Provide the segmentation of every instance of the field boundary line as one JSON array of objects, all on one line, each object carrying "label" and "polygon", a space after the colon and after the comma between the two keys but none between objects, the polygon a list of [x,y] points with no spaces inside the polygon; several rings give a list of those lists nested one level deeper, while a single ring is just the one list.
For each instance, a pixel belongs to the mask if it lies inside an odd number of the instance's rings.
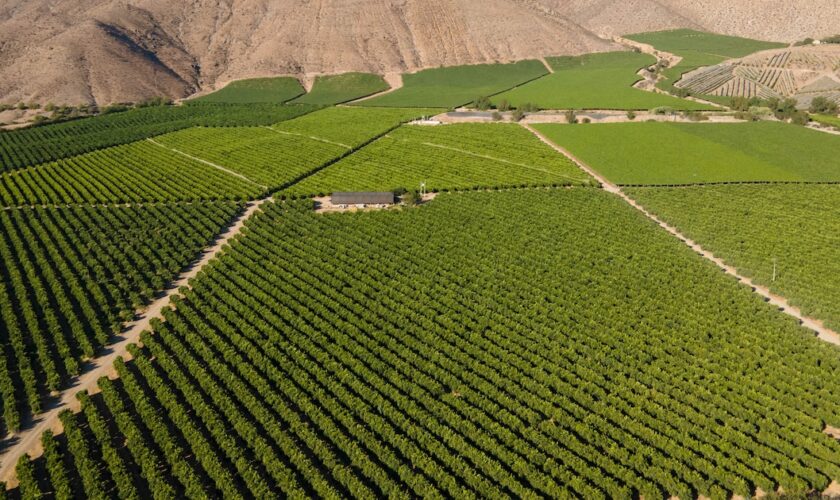
[{"label": "field boundary line", "polygon": [[314,136],[309,136],[304,134],[296,133],[274,129],[273,126],[263,126],[263,127],[276,133],[284,135],[295,136],[310,139],[316,141],[339,146],[348,149],[348,150],[353,149],[352,146],[322,138]]},{"label": "field boundary line", "polygon": [[92,358],[84,364],[84,373],[73,379],[68,387],[61,391],[57,401],[49,402],[50,409],[31,417],[31,426],[8,436],[2,441],[8,447],[0,453],[0,481],[5,481],[8,489],[14,488],[18,483],[15,470],[18,459],[24,454],[29,454],[34,459],[40,457],[43,452],[40,439],[43,432],[49,429],[58,434],[64,430],[58,415],[67,408],[75,412],[80,411],[80,405],[76,397],[76,393],[86,390],[92,394],[99,392],[98,380],[104,376],[114,379],[117,375],[113,365],[118,357],[128,360],[132,358],[127,348],[131,344],[137,344],[143,331],[150,330],[151,319],[162,319],[162,313],[171,303],[173,297],[182,296],[180,289],[184,287],[191,288],[190,282],[209,262],[218,257],[228,243],[242,232],[246,222],[273,197],[267,197],[260,200],[248,203],[245,209],[225,228],[217,235],[215,240],[210,246],[203,249],[196,259],[162,290],[159,296],[139,312],[134,320],[126,324],[122,332],[112,337],[112,342],[102,347],[103,355]]},{"label": "field boundary line", "polygon": [[715,182],[705,182],[689,183],[667,184],[616,184],[621,188],[640,188],[663,189],[674,188],[672,189],[711,186],[740,186],[749,185],[753,186],[768,185],[840,185],[840,181],[719,181]]},{"label": "field boundary line", "polygon": [[819,339],[828,343],[840,346],[840,335],[827,327],[819,320],[804,315],[800,309],[791,305],[784,297],[774,294],[766,287],[755,283],[749,278],[740,274],[737,269],[727,263],[686,236],[675,227],[669,224],[648,210],[634,199],[622,191],[620,187],[614,184],[564,148],[556,144],[531,126],[522,123],[522,126],[560,153],[565,155],[581,168],[600,182],[606,191],[615,194],[656,224],[681,241],[700,256],[712,262],[722,270],[742,283],[752,288],[753,292],[763,297],[765,301],[777,307],[782,312],[797,319],[801,325],[815,332]]},{"label": "field boundary line", "polygon": [[[422,142],[421,145],[457,152],[470,156],[476,157],[524,168],[556,176],[575,181],[582,182],[586,181],[586,179],[573,177],[548,170],[535,166],[506,160],[488,155],[477,153],[471,151],[433,143],[429,142]],[[415,142],[417,141],[403,140],[406,142]]]},{"label": "field boundary line", "polygon": [[268,191],[269,187],[258,183],[239,173],[217,164],[191,155],[174,148],[171,148],[163,144],[158,142],[152,138],[148,138],[145,140],[155,145],[173,152],[180,155],[201,163],[212,167],[236,177],[263,189]]}]

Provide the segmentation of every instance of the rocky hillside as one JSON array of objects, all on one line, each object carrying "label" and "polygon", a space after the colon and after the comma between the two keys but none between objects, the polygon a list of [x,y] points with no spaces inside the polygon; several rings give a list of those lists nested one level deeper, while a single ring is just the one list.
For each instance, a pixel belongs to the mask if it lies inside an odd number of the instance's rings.
[{"label": "rocky hillside", "polygon": [[0,0],[0,102],[36,101],[69,104],[133,101],[160,94],[178,98],[237,79],[282,74],[306,75],[350,71],[395,72],[441,65],[513,60],[545,55],[572,54],[615,49],[614,45],[596,36],[681,26],[766,38],[792,39],[831,32],[840,10],[835,0],[801,0],[796,2],[713,0],[702,9],[686,0],[375,0],[127,0]]}]

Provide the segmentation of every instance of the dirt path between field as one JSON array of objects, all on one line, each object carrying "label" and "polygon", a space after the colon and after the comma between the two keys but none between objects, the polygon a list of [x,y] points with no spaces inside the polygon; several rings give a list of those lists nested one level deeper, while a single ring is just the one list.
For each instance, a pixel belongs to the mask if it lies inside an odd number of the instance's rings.
[{"label": "dirt path between field", "polygon": [[261,127],[282,135],[295,136],[304,138],[328,144],[339,146],[349,150],[353,148],[351,146],[319,137],[279,130],[274,128],[270,126]]},{"label": "dirt path between field", "polygon": [[529,125],[524,123],[521,125],[541,140],[576,163],[580,168],[592,176],[601,183],[606,191],[617,195],[648,218],[680,240],[701,256],[712,262],[728,274],[746,285],[751,287],[754,292],[762,296],[769,303],[779,308],[780,311],[797,319],[804,326],[814,331],[819,339],[832,344],[840,346],[840,334],[828,328],[820,321],[806,316],[797,308],[789,304],[785,298],[774,294],[766,287],[756,284],[750,279],[740,274],[734,267],[727,265],[724,261],[713,254],[649,211],[615,185],[567,150],[556,144]]},{"label": "dirt path between field", "polygon": [[350,105],[369,100],[394,92],[402,88],[404,84],[403,79],[403,75],[400,73],[391,72],[383,75],[384,80],[389,84],[390,88],[381,92],[345,103],[345,104]]},{"label": "dirt path between field", "polygon": [[61,392],[58,400],[49,404],[48,409],[28,422],[29,426],[20,432],[8,436],[0,445],[5,447],[0,458],[0,481],[6,481],[8,489],[17,485],[15,467],[19,458],[27,452],[34,459],[43,453],[40,440],[43,432],[50,429],[57,433],[63,429],[58,416],[63,409],[79,410],[80,406],[76,398],[78,392],[86,390],[93,394],[98,392],[98,381],[102,376],[116,377],[113,364],[118,357],[131,359],[126,346],[138,343],[141,332],[150,329],[150,323],[153,318],[162,318],[161,311],[167,307],[174,296],[180,296],[179,289],[183,286],[189,287],[189,280],[195,277],[206,264],[217,256],[231,239],[241,232],[245,222],[270,198],[249,203],[245,211],[238,217],[218,236],[212,246],[203,250],[199,257],[164,290],[161,295],[144,309],[133,322],[129,323],[120,335],[113,337],[112,342],[104,348],[104,354],[87,362],[83,374],[72,381],[72,385]]},{"label": "dirt path between field", "polygon": [[191,155],[176,149],[167,146],[156,141],[152,138],[146,138],[147,141],[155,145],[180,155],[201,163],[212,167],[248,182],[265,190],[268,190],[268,186],[262,185],[254,181],[239,173],[222,166],[200,158]]}]

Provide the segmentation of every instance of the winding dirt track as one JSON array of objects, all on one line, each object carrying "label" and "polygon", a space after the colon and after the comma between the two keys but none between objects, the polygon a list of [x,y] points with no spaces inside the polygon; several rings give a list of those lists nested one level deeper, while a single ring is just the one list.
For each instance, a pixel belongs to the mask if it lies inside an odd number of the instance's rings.
[{"label": "winding dirt track", "polygon": [[678,230],[650,212],[619,188],[574,155],[569,151],[556,144],[529,125],[523,123],[522,126],[531,132],[542,141],[574,162],[583,170],[600,182],[605,190],[618,196],[668,232],[682,241],[701,256],[712,262],[728,274],[752,288],[754,292],[764,297],[766,301],[778,307],[780,311],[799,320],[802,325],[814,331],[820,339],[829,343],[840,346],[840,334],[828,328],[820,321],[806,316],[797,308],[791,305],[782,297],[774,294],[766,287],[756,284],[748,278],[738,273],[737,269],[728,265],[721,259],[692,240],[687,237]]},{"label": "winding dirt track", "polygon": [[125,330],[106,346],[104,353],[88,362],[82,375],[72,381],[72,385],[61,392],[58,400],[46,411],[38,415],[21,431],[6,438],[1,445],[5,447],[0,464],[0,481],[6,481],[8,489],[16,486],[15,467],[19,458],[27,452],[34,459],[43,453],[40,442],[41,434],[49,428],[56,432],[61,431],[61,423],[58,417],[59,413],[65,409],[78,410],[80,406],[76,398],[77,393],[84,390],[94,393],[98,392],[98,381],[102,376],[116,377],[113,364],[118,357],[131,358],[127,350],[128,345],[138,343],[141,332],[150,329],[150,323],[153,318],[162,318],[161,313],[170,303],[172,297],[181,295],[179,289],[183,286],[190,286],[189,281],[197,275],[205,265],[218,255],[226,244],[242,230],[245,223],[270,197],[256,202],[249,203],[245,211],[238,217],[217,238],[212,246],[204,250],[197,260],[163,291],[161,295],[144,309],[136,320],[128,324]]}]

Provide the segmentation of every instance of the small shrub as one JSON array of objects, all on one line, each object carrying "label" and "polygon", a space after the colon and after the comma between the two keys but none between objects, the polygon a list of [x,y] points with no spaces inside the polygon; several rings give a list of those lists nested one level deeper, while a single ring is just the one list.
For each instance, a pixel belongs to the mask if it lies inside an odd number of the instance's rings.
[{"label": "small shrub", "polygon": [[578,122],[575,110],[569,110],[565,112],[565,117],[568,124],[574,124],[578,123]]},{"label": "small shrub", "polygon": [[497,122],[502,120],[502,115],[498,111],[494,111],[492,114],[492,120]]},{"label": "small shrub", "polygon": [[520,109],[515,109],[511,115],[511,121],[518,122],[520,122],[525,116],[525,112]]},{"label": "small shrub", "polygon": [[628,110],[626,115],[629,121],[630,120],[635,120],[637,116],[635,111],[631,110]]}]

